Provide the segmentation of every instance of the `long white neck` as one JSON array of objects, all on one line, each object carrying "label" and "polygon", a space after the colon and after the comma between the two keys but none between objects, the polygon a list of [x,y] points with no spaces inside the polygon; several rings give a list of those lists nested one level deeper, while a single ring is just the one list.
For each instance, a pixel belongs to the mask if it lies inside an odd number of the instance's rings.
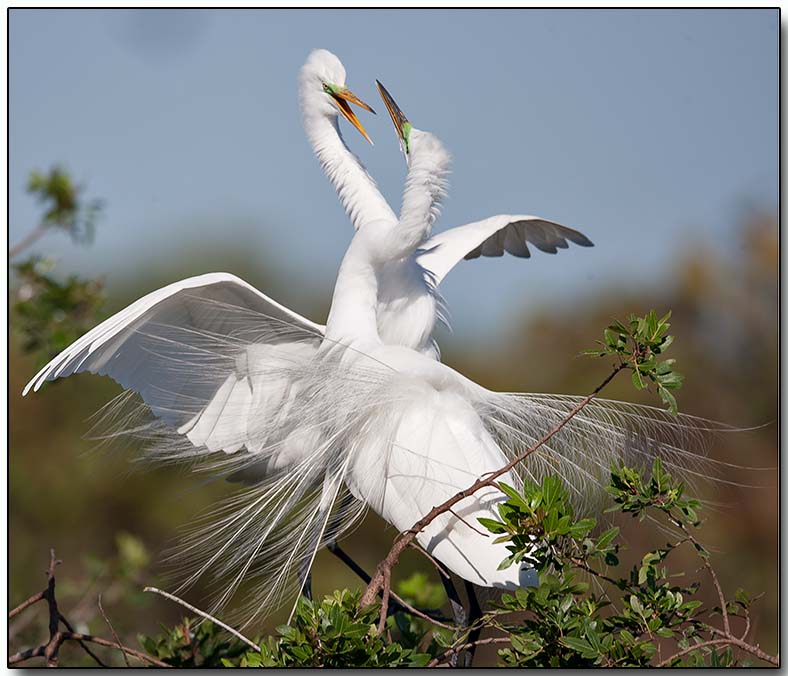
[{"label": "long white neck", "polygon": [[356,230],[366,223],[375,220],[383,220],[396,221],[396,216],[378,189],[374,181],[358,159],[347,147],[341,134],[336,116],[330,117],[318,111],[312,112],[304,105],[304,125],[307,135],[321,166],[337,192],[340,200]]},{"label": "long white neck", "polygon": [[329,349],[336,343],[347,345],[376,343],[380,342],[377,323],[378,290],[378,272],[374,254],[371,253],[369,244],[374,228],[358,231],[352,240],[339,269],[326,326],[324,346]]},{"label": "long white neck", "polygon": [[410,135],[409,171],[406,180],[398,227],[388,235],[386,246],[386,253],[390,259],[400,259],[411,255],[425,239],[429,237],[434,223],[440,212],[441,203],[447,193],[448,183],[447,178],[450,168],[450,156],[438,139],[430,133],[412,129]]}]

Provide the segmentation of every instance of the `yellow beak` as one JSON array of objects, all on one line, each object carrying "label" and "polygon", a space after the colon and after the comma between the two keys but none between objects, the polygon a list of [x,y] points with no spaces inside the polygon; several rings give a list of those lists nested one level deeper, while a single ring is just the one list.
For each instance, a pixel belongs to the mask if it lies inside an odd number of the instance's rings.
[{"label": "yellow beak", "polygon": [[352,103],[374,114],[376,113],[372,108],[347,88],[332,90],[330,93],[335,104],[343,115],[364,137],[370,144],[374,144],[349,104]]}]

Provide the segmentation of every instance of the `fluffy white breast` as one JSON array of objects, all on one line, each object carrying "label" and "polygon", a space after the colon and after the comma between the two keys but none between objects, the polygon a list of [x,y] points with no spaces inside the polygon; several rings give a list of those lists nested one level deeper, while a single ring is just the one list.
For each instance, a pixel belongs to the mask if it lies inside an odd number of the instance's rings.
[{"label": "fluffy white breast", "polygon": [[388,262],[379,271],[377,321],[380,338],[384,344],[399,345],[420,351],[434,352],[436,348],[432,336],[442,305],[438,292],[427,280],[424,270],[412,259]]}]

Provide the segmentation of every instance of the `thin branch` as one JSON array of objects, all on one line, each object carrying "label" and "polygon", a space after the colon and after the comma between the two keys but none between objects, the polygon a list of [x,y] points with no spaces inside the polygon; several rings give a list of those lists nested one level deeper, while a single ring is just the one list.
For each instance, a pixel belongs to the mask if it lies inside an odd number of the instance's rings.
[{"label": "thin branch", "polygon": [[9,259],[13,258],[24,251],[27,248],[33,244],[49,230],[49,226],[43,223],[41,223],[16,244],[9,249]]},{"label": "thin branch", "polygon": [[429,560],[430,560],[437,570],[444,578],[449,579],[450,577],[449,573],[442,567],[433,556],[423,548],[414,542],[410,542],[409,546],[419,552],[423,555]]},{"label": "thin branch", "polygon": [[[60,632],[53,637],[57,640],[58,646],[66,641],[71,640],[90,642],[106,647],[116,649],[142,660],[159,667],[168,668],[172,666],[153,657],[144,653],[96,636],[68,631],[66,632]],[[39,647],[26,650],[15,654],[10,657],[8,661],[9,665],[13,665],[34,657],[42,656],[46,656],[48,646],[39,646]]]},{"label": "thin branch", "polygon": [[[399,605],[399,610],[410,613],[443,628],[453,630],[456,628],[443,622],[449,619],[443,616],[438,609],[430,609],[420,610],[411,605],[391,590],[390,592],[391,604],[395,612]],[[328,550],[342,561],[358,576],[363,580],[365,584],[369,584],[371,577],[334,541],[327,545]],[[439,570],[448,578],[448,574],[443,571],[429,554],[414,545],[414,547],[430,558]]]},{"label": "thin branch", "polygon": [[[723,637],[702,642],[682,650],[670,657],[658,663],[656,666],[661,667],[667,666],[677,659],[698,649],[720,645],[731,645],[736,647],[776,666],[779,666],[779,656],[772,656],[766,653],[757,646],[751,645],[733,636],[723,636]],[[719,630],[715,630],[711,628],[714,634],[723,634]]]},{"label": "thin branch", "polygon": [[377,630],[379,635],[381,634],[385,625],[387,614],[389,598],[391,590],[390,587],[390,569],[384,573],[383,590],[379,621]]},{"label": "thin branch", "polygon": [[449,508],[448,511],[465,525],[478,534],[484,537],[489,537],[490,535],[489,533],[485,533],[476,528],[469,523],[460,515],[453,510],[454,509]]},{"label": "thin branch", "polygon": [[764,651],[757,645],[750,644],[743,640],[733,635],[726,635],[723,631],[707,625],[707,629],[713,634],[721,637],[715,640],[724,641],[730,645],[734,645],[744,651],[756,656],[761,659],[779,667],[779,653],[775,656],[770,655]]},{"label": "thin branch", "polygon": [[[49,611],[49,639],[45,644],[16,653],[8,658],[8,665],[15,665],[35,657],[44,657],[49,667],[58,667],[58,655],[60,647],[67,641],[76,641],[101,668],[107,666],[85,643],[92,643],[120,650],[125,654],[133,655],[139,659],[158,666],[166,667],[171,666],[141,652],[124,646],[120,642],[114,643],[101,638],[75,631],[71,624],[59,610],[55,594],[55,568],[62,562],[56,559],[54,549],[50,549],[50,560],[47,572],[47,588],[38,594],[34,595],[11,611],[8,616],[12,617],[39,600],[46,600]],[[67,631],[59,631],[60,622],[66,627]]]},{"label": "thin branch", "polygon": [[674,517],[668,509],[667,514],[672,522],[680,528],[685,535],[685,539],[690,541],[694,546],[703,563],[703,567],[707,570],[716,591],[720,604],[725,636],[730,637],[732,635],[727,607],[727,602],[725,598],[719,581],[715,571],[710,562],[705,549],[689,531],[681,520]]},{"label": "thin branch", "polygon": [[[98,665],[102,667],[106,667],[109,665],[104,664],[100,658],[92,652],[88,646],[82,641],[78,640],[79,644],[83,649]],[[62,622],[69,632],[75,633],[75,630],[65,617],[61,613],[59,617],[60,622]],[[117,643],[120,643],[119,639]],[[116,638],[117,641],[117,635]]]},{"label": "thin branch", "polygon": [[254,649],[258,652],[262,652],[262,648],[239,632],[228,625],[207,613],[191,605],[185,601],[172,594],[154,587],[147,586],[143,590],[143,592],[150,592],[158,594],[166,598],[179,604],[202,617],[211,621],[227,631]]},{"label": "thin branch", "polygon": [[481,645],[505,643],[510,643],[512,640],[508,637],[491,637],[484,639],[478,640],[466,643],[462,645],[451,648],[439,657],[437,657],[427,664],[427,668],[437,667],[442,662],[456,653],[463,652],[461,651]]},{"label": "thin branch", "polygon": [[[100,612],[108,626],[112,634],[115,639],[116,643],[121,644],[119,637],[107,615],[104,610],[101,601],[101,595],[99,594],[97,601]],[[128,660],[128,658],[125,652],[122,652],[123,658],[126,666],[130,668],[131,666]]]},{"label": "thin branch", "polygon": [[35,594],[10,611],[8,616],[10,620],[30,606],[41,600],[46,599],[46,589]]},{"label": "thin branch", "polygon": [[745,640],[750,631],[751,625],[751,618],[749,609],[746,605],[744,608],[745,618],[745,628],[743,633],[740,637],[741,640]]},{"label": "thin branch", "polygon": [[578,413],[595,398],[604,387],[622,370],[628,367],[622,363],[617,365],[595,390],[584,398],[557,424],[539,440],[497,471],[477,480],[468,488],[459,492],[441,504],[435,507],[395,541],[385,559],[379,564],[373,577],[361,599],[362,606],[371,604],[385,582],[387,574],[397,562],[402,551],[413,541],[417,534],[432,522],[437,516],[448,511],[457,503],[484,487],[492,486],[497,478],[506,473],[533,453],[556,434]]}]

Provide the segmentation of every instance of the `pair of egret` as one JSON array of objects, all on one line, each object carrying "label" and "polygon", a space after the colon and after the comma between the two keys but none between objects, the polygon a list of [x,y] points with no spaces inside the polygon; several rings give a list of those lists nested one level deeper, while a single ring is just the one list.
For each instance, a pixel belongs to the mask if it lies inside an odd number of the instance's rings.
[{"label": "pair of egret", "polygon": [[[349,104],[372,110],[345,86],[345,70],[338,58],[325,50],[312,51],[300,74],[300,101],[306,133],[356,231],[340,267],[326,325],[317,324],[278,303],[230,273],[214,273],[186,279],[150,293],[87,333],[41,370],[23,391],[38,390],[45,381],[84,371],[108,375],[126,389],[105,411],[113,437],[127,433],[148,440],[148,458],[194,464],[195,468],[238,482],[238,492],[195,524],[177,554],[185,585],[206,574],[219,585],[215,608],[228,601],[246,578],[256,581],[245,614],[250,620],[273,609],[323,544],[349,531],[370,507],[398,530],[406,530],[435,506],[471,484],[479,476],[497,470],[525,446],[542,437],[579,401],[571,396],[498,393],[486,389],[442,363],[432,332],[443,311],[437,285],[461,259],[504,254],[529,258],[529,244],[552,254],[572,243],[592,246],[580,232],[537,217],[501,215],[431,235],[445,190],[450,158],[435,135],[414,129],[381,84],[379,90],[393,121],[409,167],[399,219],[339,133],[339,113],[369,138]],[[647,462],[659,450],[669,465],[686,466],[697,459],[690,446],[701,440],[692,418],[673,418],[658,409],[600,400],[590,405],[525,464],[501,478],[511,485],[549,473],[560,473],[579,503],[591,497],[615,457]],[[474,528],[478,517],[493,517],[503,495],[489,487],[460,502],[453,511],[437,518],[418,535],[418,543],[445,567],[475,585],[510,589],[534,581],[528,566],[497,569],[508,551]]]}]

